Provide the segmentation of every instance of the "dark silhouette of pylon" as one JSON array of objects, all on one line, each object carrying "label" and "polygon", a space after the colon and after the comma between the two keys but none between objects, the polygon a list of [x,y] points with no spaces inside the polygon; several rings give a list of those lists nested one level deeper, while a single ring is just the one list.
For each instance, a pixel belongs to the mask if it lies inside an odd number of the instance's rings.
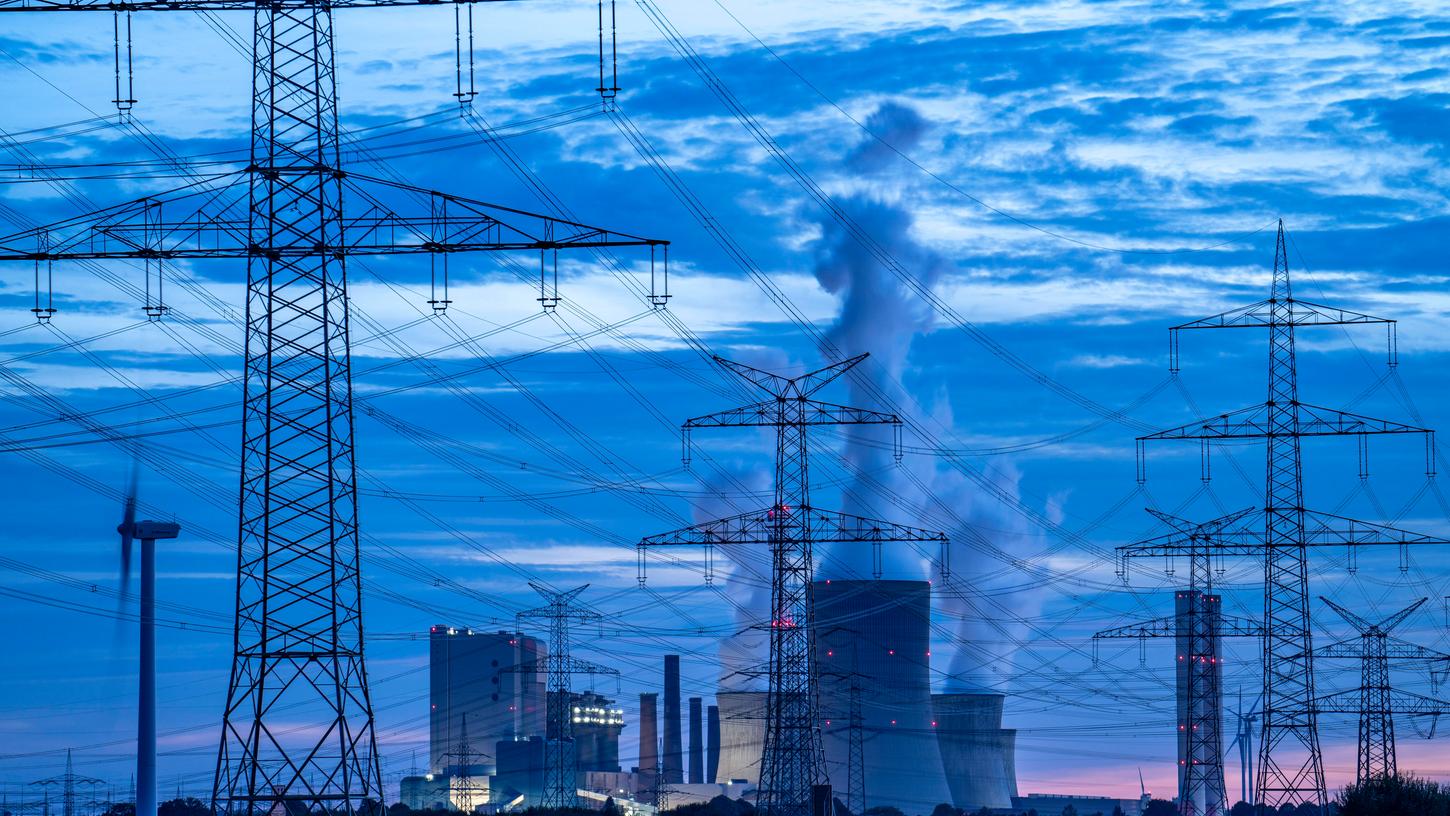
[{"label": "dark silhouette of pylon", "polygon": [[1450,704],[1423,695],[1393,690],[1390,679],[1389,660],[1440,661],[1450,659],[1449,655],[1392,637],[1390,633],[1429,599],[1423,598],[1374,625],[1325,597],[1322,601],[1359,632],[1357,636],[1317,648],[1314,653],[1319,657],[1356,659],[1362,667],[1360,688],[1320,697],[1317,708],[1322,712],[1356,714],[1359,720],[1356,783],[1361,783],[1397,776],[1394,714],[1440,715],[1450,710]]},{"label": "dark silhouette of pylon", "polygon": [[460,739],[451,750],[442,755],[452,760],[451,766],[444,769],[449,779],[450,794],[456,789],[457,797],[449,796],[450,802],[460,811],[465,814],[472,814],[476,806],[484,803],[475,801],[474,797],[478,791],[474,776],[475,760],[485,758],[487,755],[474,749],[469,739],[468,733],[467,716],[466,711],[462,716]]},{"label": "dark silhouette of pylon", "polygon": [[[458,252],[529,250],[541,254],[540,302],[547,311],[558,303],[557,276],[548,283],[546,255],[580,247],[663,246],[661,242],[352,173],[341,166],[333,10],[433,4],[430,0],[136,0],[119,5],[108,0],[0,0],[0,11],[247,11],[254,17],[250,160],[245,170],[0,238],[0,259],[35,263],[37,286],[58,260],[139,259],[157,280],[156,299],[145,304],[147,318],[159,319],[170,310],[160,299],[163,265],[186,259],[242,259],[247,266],[237,595],[233,659],[213,790],[213,804],[223,816],[279,812],[351,815],[383,798],[372,707],[364,663],[346,263],[349,256],[416,254],[439,260]],[[410,198],[427,212],[397,213],[391,202]],[[36,316],[43,321],[56,313],[49,298],[42,309],[37,293]]]},{"label": "dark silhouette of pylon", "polygon": [[791,379],[716,357],[716,363],[768,394],[764,401],[688,420],[684,425],[687,463],[690,431],[698,428],[771,427],[777,432],[774,503],[767,509],[695,525],[641,540],[640,581],[645,581],[644,552],[648,547],[680,545],[768,544],[773,566],[770,617],[765,627],[769,636],[766,726],[757,805],[768,816],[810,816],[813,786],[827,784],[821,729],[815,649],[813,582],[815,546],[822,543],[887,542],[935,542],[945,547],[944,534],[816,508],[810,503],[807,432],[809,427],[844,425],[901,425],[896,415],[817,401],[811,396],[866,358],[864,354]]},{"label": "dark silhouette of pylon", "polygon": [[[60,788],[62,800],[62,816],[79,816],[77,812],[77,788],[82,786],[87,787],[93,791],[90,801],[94,801],[94,791],[96,787],[107,784],[102,780],[77,774],[74,769],[72,750],[67,748],[64,774],[36,781],[30,784],[41,786],[48,798],[49,788]],[[49,814],[47,801],[46,815]]]},{"label": "dark silhouette of pylon", "polygon": [[[1395,321],[1295,299],[1292,294],[1282,220],[1277,233],[1273,279],[1269,300],[1170,328],[1170,370],[1178,371],[1178,332],[1195,329],[1265,328],[1269,330],[1268,398],[1266,403],[1138,438],[1139,482],[1144,481],[1143,443],[1156,440],[1198,440],[1202,446],[1203,478],[1207,481],[1210,443],[1234,439],[1266,440],[1265,508],[1252,516],[1263,525],[1256,529],[1230,521],[1209,545],[1214,553],[1262,556],[1265,566],[1265,636],[1263,713],[1256,798],[1268,806],[1327,803],[1317,723],[1308,604],[1307,548],[1311,546],[1446,543],[1442,540],[1385,526],[1304,509],[1301,446],[1302,437],[1416,433],[1426,435],[1426,471],[1433,476],[1433,436],[1426,429],[1303,403],[1298,399],[1295,334],[1302,327],[1386,324],[1389,365],[1396,364]],[[1202,547],[1179,530],[1162,537],[1119,548],[1122,557],[1187,555]],[[1362,459],[1361,476],[1368,474]]]},{"label": "dark silhouette of pylon", "polygon": [[571,676],[575,674],[618,674],[617,670],[572,657],[571,652],[571,624],[598,621],[601,617],[598,613],[574,604],[578,597],[589,585],[584,585],[562,592],[552,590],[531,580],[528,584],[548,602],[545,606],[518,613],[519,618],[547,621],[550,639],[546,659],[546,725],[544,786],[539,806],[545,808],[570,808],[579,806],[577,793],[578,757],[573,735]]},{"label": "dark silhouette of pylon", "polygon": [[1225,526],[1248,514],[1248,510],[1204,525],[1197,525],[1151,509],[1150,513],[1179,532],[1196,547],[1187,559],[1190,567],[1188,587],[1175,593],[1175,615],[1098,631],[1093,640],[1133,638],[1140,640],[1169,637],[1174,639],[1177,680],[1178,811],[1181,816],[1222,816],[1228,812],[1223,765],[1223,702],[1221,640],[1225,636],[1264,637],[1261,623],[1222,614],[1220,596],[1213,594],[1212,543]]}]

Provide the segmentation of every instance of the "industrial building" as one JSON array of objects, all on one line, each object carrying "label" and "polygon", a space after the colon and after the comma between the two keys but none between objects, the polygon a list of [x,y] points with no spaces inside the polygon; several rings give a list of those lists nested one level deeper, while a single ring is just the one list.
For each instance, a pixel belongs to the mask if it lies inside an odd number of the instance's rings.
[{"label": "industrial building", "polygon": [[[827,770],[838,798],[847,795],[852,770],[849,749],[853,703],[859,709],[865,806],[894,806],[909,814],[927,813],[943,802],[967,811],[1013,807],[1017,793],[1015,765],[1016,731],[1002,728],[1005,696],[994,692],[932,693],[930,642],[931,587],[926,581],[862,580],[825,580],[814,583],[817,629],[816,658],[820,681],[820,705]],[[757,783],[764,744],[766,691],[721,691],[717,693],[719,748],[716,782]]]},{"label": "industrial building", "polygon": [[981,808],[1010,808],[1018,794],[1015,769],[1015,751],[1016,731],[1002,728],[1005,695],[993,693],[946,693],[932,695],[932,707],[937,727],[938,744],[952,805],[972,813]]},{"label": "industrial building", "polygon": [[758,783],[761,758],[764,748],[766,691],[719,691],[717,695],[717,706],[719,711],[720,743],[717,782],[728,783],[737,782]]},{"label": "industrial building", "polygon": [[848,752],[853,694],[860,709],[866,795],[868,806],[893,806],[909,814],[929,813],[934,806],[951,800],[938,746],[937,727],[932,708],[930,660],[931,585],[925,581],[883,580],[827,580],[814,583],[816,618],[816,657],[819,680],[823,743],[830,782],[835,791],[847,792],[850,767]]},{"label": "industrial building", "polygon": [[[620,772],[619,751],[620,735],[625,726],[624,711],[612,700],[592,691],[570,693],[570,699],[564,710],[570,718],[570,725],[579,771]],[[553,729],[549,728],[548,738],[554,739]]]},{"label": "industrial building", "polygon": [[495,742],[544,734],[545,724],[545,684],[542,672],[547,650],[542,640],[510,631],[478,632],[467,628],[436,625],[430,628],[430,771],[435,775],[450,774],[450,753],[455,753],[467,718],[468,739],[473,749],[485,755],[481,770],[490,774],[497,768],[493,748]]}]

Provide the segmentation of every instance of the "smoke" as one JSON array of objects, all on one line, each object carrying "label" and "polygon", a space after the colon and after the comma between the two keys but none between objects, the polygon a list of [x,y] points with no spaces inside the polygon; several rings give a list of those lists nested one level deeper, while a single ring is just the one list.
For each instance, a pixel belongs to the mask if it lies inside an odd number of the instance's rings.
[{"label": "smoke", "polygon": [[[1025,620],[1035,617],[1042,604],[1041,588],[1020,589],[1022,572],[1003,560],[982,555],[979,535],[1008,555],[1007,561],[1041,551],[1042,535],[996,495],[989,494],[958,471],[926,457],[911,457],[900,467],[893,460],[889,436],[877,427],[850,426],[844,453],[856,474],[845,490],[844,511],[929,528],[939,523],[951,537],[952,584],[939,587],[940,609],[957,622],[946,653],[951,654],[947,691],[1006,690],[1013,673],[1017,646],[1030,635]],[[927,409],[901,386],[912,371],[912,351],[917,340],[935,329],[933,310],[833,219],[823,221],[814,273],[821,286],[841,299],[840,313],[826,335],[829,342],[846,355],[870,352],[872,357],[858,369],[863,376],[850,380],[849,405],[880,409],[882,396],[916,417],[928,414],[942,427],[955,427],[946,388],[937,388]],[[898,103],[885,103],[868,119],[867,127],[881,139],[868,136],[846,157],[847,166],[870,191],[845,197],[837,202],[875,241],[925,286],[934,287],[950,267],[948,260],[913,236],[914,219],[902,191],[911,189],[891,174],[903,167],[885,142],[904,152],[914,148],[929,131],[930,125],[916,110]],[[820,578],[871,576],[871,545],[840,545],[822,553]],[[882,556],[883,578],[914,579],[942,577],[912,546],[885,544]],[[1019,501],[1021,473],[1009,462],[993,462],[994,490]],[[882,501],[882,488],[907,502]]]},{"label": "smoke", "polygon": [[[990,494],[956,469],[938,468],[930,484],[931,493],[941,504],[954,509],[963,524],[950,532],[950,581],[937,572],[939,609],[956,622],[947,653],[951,655],[943,690],[950,692],[1005,692],[1010,689],[1018,647],[1032,636],[1027,622],[1039,616],[1045,595],[1045,585],[1028,581],[1013,559],[1032,559],[1047,543],[1043,532],[1011,509],[1004,500],[1020,503],[1022,474],[1010,459],[992,462],[986,474],[1000,496]],[[944,427],[954,426],[946,400],[941,400],[936,418]],[[1061,521],[1060,501],[1053,499],[1045,514],[1057,524]],[[992,555],[981,552],[985,546],[993,549]]]},{"label": "smoke", "polygon": [[[857,370],[862,376],[849,381],[849,403],[859,407],[880,407],[882,395],[905,410],[916,410],[914,399],[901,388],[914,340],[934,328],[933,310],[834,219],[824,220],[817,248],[814,275],[822,287],[842,301],[837,319],[826,333],[828,342],[847,356],[869,351],[872,357]],[[947,260],[912,236],[914,218],[906,208],[885,198],[892,185],[889,173],[897,166],[888,162],[890,149],[869,136],[845,160],[858,180],[869,180],[874,193],[862,193],[837,200],[842,208],[881,247],[927,286],[933,286],[948,269]],[[895,464],[889,431],[873,426],[848,426],[845,456],[857,474],[845,491],[844,511],[872,517],[895,508],[865,506],[863,498],[877,493],[879,482],[898,495],[912,493]],[[912,107],[887,102],[868,118],[867,127],[903,151],[916,145],[929,129],[927,123]],[[822,552],[821,576],[829,578],[866,577],[873,573],[870,545],[840,545]],[[883,545],[883,577],[925,579],[925,564],[904,545]]]}]

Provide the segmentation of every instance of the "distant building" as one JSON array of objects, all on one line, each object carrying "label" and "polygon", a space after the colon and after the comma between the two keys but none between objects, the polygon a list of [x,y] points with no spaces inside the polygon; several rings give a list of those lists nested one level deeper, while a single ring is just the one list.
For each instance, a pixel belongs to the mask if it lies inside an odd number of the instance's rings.
[{"label": "distant building", "polygon": [[544,784],[544,767],[545,749],[543,736],[534,735],[526,739],[500,740],[495,745],[497,771],[490,779],[491,803],[498,807],[525,807],[537,805],[541,802]]},{"label": "distant building", "polygon": [[947,693],[933,695],[933,706],[939,747],[953,805],[970,813],[983,808],[1008,808],[1018,794],[1015,772],[1015,730],[1002,728],[1005,695],[993,693]]},{"label": "distant building", "polygon": [[[619,742],[621,733],[625,726],[624,710],[612,700],[592,691],[571,693],[565,712],[569,715],[579,771],[620,772]],[[550,728],[549,738],[555,737]]]},{"label": "distant building", "polygon": [[720,724],[720,743],[717,782],[722,783],[741,781],[754,784],[759,782],[760,764],[764,748],[766,691],[719,691],[717,695]]},{"label": "distant building", "polygon": [[937,723],[932,704],[930,654],[931,587],[927,581],[897,580],[818,580],[814,584],[817,668],[819,672],[820,711],[826,766],[832,788],[844,795],[849,789],[848,781],[851,702],[854,692],[861,710],[866,806],[894,806],[908,814],[928,814],[936,805],[952,801],[938,744]]},{"label": "distant building", "polygon": [[463,720],[467,717],[468,742],[484,756],[481,771],[492,772],[497,765],[491,749],[495,742],[544,734],[545,722],[545,684],[543,674],[546,646],[542,640],[509,631],[479,632],[465,628],[436,625],[430,628],[430,769],[435,775],[450,773],[450,752],[455,754],[462,736]]}]

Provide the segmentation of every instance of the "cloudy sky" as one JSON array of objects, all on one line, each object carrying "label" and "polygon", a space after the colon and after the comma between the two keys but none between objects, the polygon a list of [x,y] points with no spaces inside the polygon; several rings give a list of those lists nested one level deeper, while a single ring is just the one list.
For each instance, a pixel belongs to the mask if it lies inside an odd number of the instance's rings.
[{"label": "cloudy sky", "polygon": [[[860,375],[822,396],[910,416],[904,463],[892,462],[889,434],[818,433],[814,502],[947,531],[953,538],[949,583],[920,551],[888,553],[889,575],[938,578],[932,669],[941,689],[984,686],[1006,692],[1022,790],[1126,795],[1175,788],[1171,656],[1167,643],[1090,645],[1094,630],[1167,614],[1185,565],[1135,564],[1126,585],[1115,576],[1112,548],[1157,532],[1144,506],[1203,518],[1262,500],[1262,446],[1216,450],[1207,484],[1193,446],[1150,448],[1147,484],[1135,482],[1134,436],[1263,400],[1266,362],[1261,332],[1198,332],[1184,338],[1182,373],[1168,375],[1166,327],[1266,296],[1277,219],[1284,219],[1297,296],[1398,320],[1399,367],[1387,370],[1383,327],[1305,331],[1299,341],[1303,400],[1435,428],[1447,419],[1446,231],[1450,23],[1441,3],[872,2],[620,1],[619,113],[600,113],[594,3],[539,0],[477,7],[474,111],[456,105],[453,12],[446,8],[339,11],[336,24],[338,83],[351,170],[672,241],[668,312],[648,309],[648,253],[561,256],[561,308],[539,314],[533,258],[453,257],[448,314],[431,316],[427,259],[366,259],[350,265],[369,658],[387,779],[396,780],[426,751],[425,629],[434,622],[490,627],[537,603],[522,578],[578,586],[609,621],[581,639],[581,656],[619,667],[621,700],[657,684],[661,653],[684,654],[687,694],[712,694],[727,667],[762,657],[730,635],[760,615],[759,554],[730,553],[712,589],[695,554],[652,565],[647,592],[638,588],[633,543],[643,535],[768,502],[771,439],[751,431],[698,434],[693,468],[680,466],[679,422],[752,399],[707,362],[711,352],[796,374],[830,354],[872,352]],[[13,801],[75,749],[79,770],[124,787],[130,772],[134,624],[118,597],[117,493],[130,465],[106,429],[143,435],[142,501],[183,521],[185,533],[162,552],[162,789],[207,792],[230,657],[243,267],[215,261],[166,268],[166,320],[143,320],[145,269],[125,264],[58,265],[41,293],[59,309],[47,326],[34,322],[35,269],[16,263],[0,267],[0,432],[9,533],[0,566],[0,625],[8,648],[0,688],[0,780]],[[8,94],[0,163],[0,232],[15,232],[179,185],[160,157],[185,157],[193,174],[236,171],[247,155],[249,16],[137,14],[134,119],[117,123],[110,15],[8,15],[0,39],[0,76]],[[1305,488],[1311,506],[1432,533],[1450,533],[1450,508],[1416,438],[1371,440],[1370,477],[1361,481],[1354,440],[1307,442]],[[1311,589],[1374,618],[1431,598],[1401,632],[1421,644],[1450,649],[1442,554],[1316,552]],[[1450,756],[1426,722],[1401,720],[1400,768],[1450,777]],[[1218,584],[1235,615],[1258,615],[1262,578],[1251,563],[1227,561]],[[1353,776],[1355,723],[1329,716],[1322,727],[1332,785]],[[1260,684],[1253,644],[1231,643],[1227,686],[1251,705]],[[845,578],[870,570],[863,553],[832,550],[821,572]],[[1321,688],[1354,686],[1357,666],[1322,666]],[[1317,638],[1351,634],[1315,600]],[[1396,683],[1428,694],[1425,672],[1402,668]],[[701,62],[686,62],[660,26],[678,31]]]}]

